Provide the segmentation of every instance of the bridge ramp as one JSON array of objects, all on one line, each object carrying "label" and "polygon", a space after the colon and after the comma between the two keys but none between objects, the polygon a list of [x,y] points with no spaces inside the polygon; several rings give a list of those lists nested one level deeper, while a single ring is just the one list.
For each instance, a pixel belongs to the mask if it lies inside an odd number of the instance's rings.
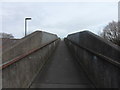
[{"label": "bridge ramp", "polygon": [[49,59],[47,63],[42,70],[36,77],[30,87],[31,88],[89,88],[93,87],[93,86],[82,69],[79,64],[78,64],[73,56],[72,56],[64,42],[65,41],[60,41],[60,42],[57,48],[54,53]]}]

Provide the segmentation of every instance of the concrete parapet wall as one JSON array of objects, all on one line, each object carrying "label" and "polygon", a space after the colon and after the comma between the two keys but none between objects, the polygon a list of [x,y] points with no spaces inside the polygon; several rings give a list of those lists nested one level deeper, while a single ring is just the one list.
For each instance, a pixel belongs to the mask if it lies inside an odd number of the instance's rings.
[{"label": "concrete parapet wall", "polygon": [[88,31],[83,31],[85,32],[81,32],[69,35],[68,36],[65,40],[65,41],[67,45],[75,56],[77,60],[83,68],[86,73],[91,81],[92,81],[95,86],[99,88],[120,88],[120,48],[117,46],[109,42],[94,34]]},{"label": "concrete parapet wall", "polygon": [[[2,84],[3,88],[28,88],[30,85],[32,81],[36,75],[42,68],[43,66],[50,56],[54,51],[59,41],[59,38],[55,35],[44,32],[39,32],[37,31],[20,41],[21,42],[16,45],[17,46],[12,46],[15,47],[9,50],[12,51],[12,49],[16,49],[16,53],[18,52],[17,50],[22,51],[20,52],[22,53],[18,54],[18,55],[22,56],[21,55],[25,53],[23,52],[25,50],[23,49],[27,48],[25,52],[29,52],[29,50],[33,51],[31,52],[25,56],[25,55],[22,55],[25,57],[19,58],[20,60],[9,65],[7,63],[4,67],[3,65],[2,74]],[[15,54],[13,58],[16,56]],[[15,60],[13,59],[12,59],[13,61]],[[47,37],[45,38],[42,37]],[[20,46],[21,48],[20,50]],[[18,47],[19,49],[17,49]]]},{"label": "concrete parapet wall", "polygon": [[5,38],[0,38],[1,41],[2,39],[2,45],[1,43],[2,47],[1,45],[0,48],[2,48],[2,52],[3,52],[8,49],[10,48],[15,44],[21,40],[17,39],[13,39]]},{"label": "concrete parapet wall", "polygon": [[30,51],[30,50],[40,47],[45,44],[50,42],[50,41],[54,40],[58,38],[57,36],[46,32],[37,31],[31,34],[26,37],[23,38],[17,43],[8,49],[4,52],[3,51],[2,58],[2,62],[4,63],[13,59],[14,58],[23,54]]},{"label": "concrete parapet wall", "polygon": [[[83,47],[87,48],[96,52],[102,54],[111,58],[114,60],[118,61],[119,63],[120,61],[120,47],[115,45],[108,41],[107,41],[100,37],[88,31],[84,31],[82,32],[81,32],[69,35],[67,38],[71,40],[77,44]],[[110,53],[109,51],[110,49]]]}]

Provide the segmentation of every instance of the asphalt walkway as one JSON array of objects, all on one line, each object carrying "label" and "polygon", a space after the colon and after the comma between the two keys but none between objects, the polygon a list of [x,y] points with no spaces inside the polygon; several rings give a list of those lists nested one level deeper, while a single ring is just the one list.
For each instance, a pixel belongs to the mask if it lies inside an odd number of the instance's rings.
[{"label": "asphalt walkway", "polygon": [[37,76],[33,82],[30,88],[90,88],[92,87],[91,82],[90,82],[81,68],[77,63],[76,60],[72,56],[64,42],[65,41],[60,41],[60,42],[54,53],[50,58],[45,66],[42,70]]}]

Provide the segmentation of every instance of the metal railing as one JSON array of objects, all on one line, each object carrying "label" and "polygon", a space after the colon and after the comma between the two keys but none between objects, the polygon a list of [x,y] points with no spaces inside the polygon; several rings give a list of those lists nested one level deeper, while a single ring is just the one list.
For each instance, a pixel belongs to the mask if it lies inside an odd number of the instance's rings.
[{"label": "metal railing", "polygon": [[25,57],[43,48],[50,44],[56,42],[54,41],[60,40],[58,39],[60,38],[56,39],[48,43],[46,43],[39,47],[40,48],[33,49],[28,52],[14,58],[15,59],[9,60],[10,61],[3,63],[1,66],[0,64],[0,69],[4,69],[9,66],[19,61]]},{"label": "metal railing", "polygon": [[80,45],[79,45],[73,41],[67,38],[65,38],[65,42],[67,40],[71,42],[73,44],[79,47],[80,48],[85,50],[103,59],[109,62],[119,68],[120,68],[120,63],[115,60],[114,61],[111,57],[110,59],[109,57],[102,54],[94,51],[88,48],[84,47]]}]

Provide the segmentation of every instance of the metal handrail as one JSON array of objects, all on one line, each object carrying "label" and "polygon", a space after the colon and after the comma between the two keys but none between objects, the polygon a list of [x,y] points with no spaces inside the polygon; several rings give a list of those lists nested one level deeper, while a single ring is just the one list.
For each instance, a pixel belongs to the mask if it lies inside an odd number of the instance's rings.
[{"label": "metal handrail", "polygon": [[0,69],[4,69],[9,66],[19,61],[25,57],[39,50],[52,43],[60,39],[58,38],[48,43],[43,44],[41,47],[34,49],[30,50],[30,51],[19,56],[14,58],[14,59],[11,60],[2,64],[1,66],[0,64]]},{"label": "metal handrail", "polygon": [[84,47],[80,45],[79,45],[73,41],[67,38],[64,38],[69,41],[75,45],[89,52],[94,54],[99,57],[102,58],[116,66],[120,68],[120,63],[118,61],[114,60],[111,58],[109,58],[109,57],[102,54],[94,51],[88,48]]}]

